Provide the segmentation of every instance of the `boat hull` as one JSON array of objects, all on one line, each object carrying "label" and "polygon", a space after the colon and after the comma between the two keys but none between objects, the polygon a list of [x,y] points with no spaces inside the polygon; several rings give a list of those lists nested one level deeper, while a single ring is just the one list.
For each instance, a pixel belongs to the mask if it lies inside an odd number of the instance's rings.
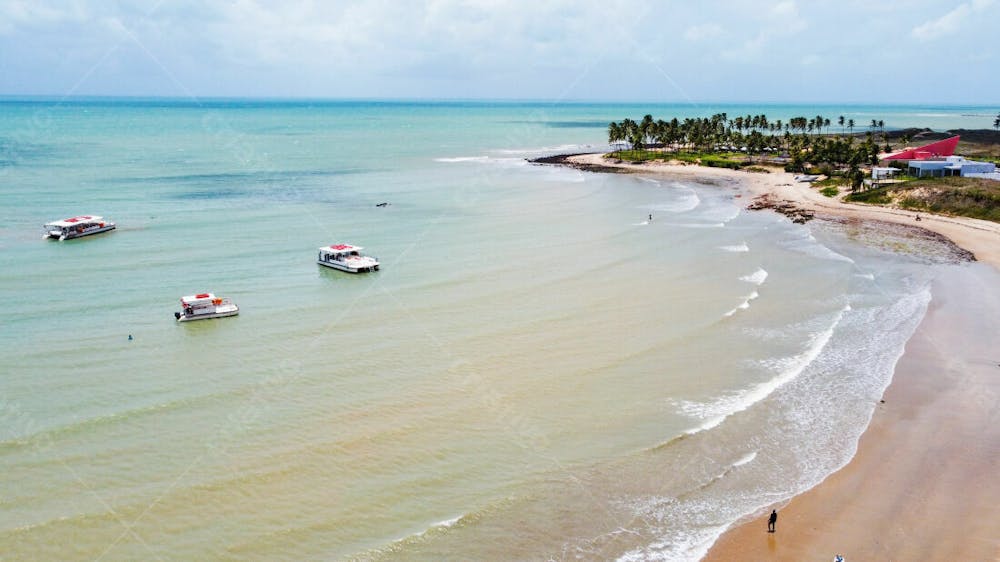
[{"label": "boat hull", "polygon": [[175,317],[178,322],[184,322],[209,319],[220,318],[238,315],[239,313],[239,309],[236,305],[222,309],[217,309],[214,312],[188,315],[184,313],[175,313]]},{"label": "boat hull", "polygon": [[380,268],[378,264],[357,268],[334,262],[326,262],[318,259],[317,264],[342,271],[352,273],[358,273],[376,271]]},{"label": "boat hull", "polygon": [[79,233],[68,233],[64,235],[51,233],[46,233],[42,238],[53,238],[62,241],[72,239],[80,238],[96,234],[107,232],[116,228],[116,225],[107,225],[107,226],[94,229]]}]

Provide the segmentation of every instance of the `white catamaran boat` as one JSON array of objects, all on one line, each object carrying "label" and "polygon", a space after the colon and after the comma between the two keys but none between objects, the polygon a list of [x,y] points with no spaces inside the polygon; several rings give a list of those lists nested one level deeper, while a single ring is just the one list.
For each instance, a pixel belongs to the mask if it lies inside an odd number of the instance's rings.
[{"label": "white catamaran boat", "polygon": [[239,307],[228,298],[220,298],[211,293],[202,293],[194,295],[185,296],[180,299],[183,311],[174,313],[176,320],[180,322],[195,320],[233,316],[239,314]]},{"label": "white catamaran boat", "polygon": [[379,261],[374,257],[363,255],[360,252],[363,248],[347,244],[337,244],[319,248],[318,261],[320,265],[353,273],[375,271],[379,269]]},{"label": "white catamaran boat", "polygon": [[84,215],[44,224],[45,233],[44,238],[55,238],[59,240],[64,240],[82,237],[112,230],[116,228],[116,224],[99,216]]}]

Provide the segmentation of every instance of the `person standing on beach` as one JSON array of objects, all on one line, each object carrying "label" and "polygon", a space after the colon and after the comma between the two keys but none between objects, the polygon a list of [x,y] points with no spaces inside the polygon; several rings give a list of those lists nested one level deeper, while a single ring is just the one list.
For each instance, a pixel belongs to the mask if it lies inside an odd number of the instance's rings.
[{"label": "person standing on beach", "polygon": [[768,532],[773,533],[775,532],[775,527],[777,516],[776,510],[772,510],[772,512],[769,517],[768,522]]}]

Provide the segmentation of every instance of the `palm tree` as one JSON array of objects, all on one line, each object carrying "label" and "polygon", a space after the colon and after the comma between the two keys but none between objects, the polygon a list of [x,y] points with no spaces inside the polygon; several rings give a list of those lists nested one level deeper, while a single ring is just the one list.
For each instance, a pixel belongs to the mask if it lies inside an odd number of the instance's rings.
[{"label": "palm tree", "polygon": [[827,130],[827,134],[829,134],[829,128],[831,124],[831,123],[830,119],[826,118],[824,118],[823,122],[824,128],[825,126]]},{"label": "palm tree", "polygon": [[1000,130],[1000,113],[998,113],[998,114],[994,121],[993,125],[994,129],[999,130]]},{"label": "palm tree", "polygon": [[840,127],[841,125],[842,131],[842,135],[844,131],[845,119],[844,115],[840,115],[838,119],[838,123]]},{"label": "palm tree", "polygon": [[652,127],[654,123],[652,115],[646,114],[639,125],[639,130],[644,141],[647,142],[653,136],[653,132]]},{"label": "palm tree", "polygon": [[847,126],[853,136],[853,129],[855,126],[855,122],[853,118],[848,120],[847,125]]},{"label": "palm tree", "polygon": [[616,147],[618,142],[623,139],[623,135],[622,128],[620,124],[616,122],[611,122],[608,126],[608,141],[610,146]]},{"label": "palm tree", "polygon": [[633,120],[628,118],[624,118],[620,125],[621,129],[621,140],[632,142],[638,134],[638,124]]}]

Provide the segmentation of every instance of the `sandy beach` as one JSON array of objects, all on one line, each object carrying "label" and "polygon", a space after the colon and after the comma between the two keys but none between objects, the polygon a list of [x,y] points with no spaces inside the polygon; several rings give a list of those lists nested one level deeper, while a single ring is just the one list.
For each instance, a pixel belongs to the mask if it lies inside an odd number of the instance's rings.
[{"label": "sandy beach", "polygon": [[978,265],[984,276],[977,279],[951,271],[938,281],[928,313],[906,347],[889,386],[851,462],[816,487],[792,499],[787,505],[772,506],[780,512],[775,534],[766,533],[766,512],[726,532],[704,560],[831,560],[839,553],[848,562],[864,560],[987,561],[1000,559],[1000,483],[995,474],[1000,453],[1000,426],[996,409],[1000,388],[996,334],[1000,325],[1000,301],[996,289],[1000,284],[997,273]]},{"label": "sandy beach", "polygon": [[943,235],[960,247],[972,252],[978,260],[1000,269],[1000,224],[976,219],[923,214],[918,223],[915,212],[870,205],[847,203],[822,195],[807,183],[794,181],[794,174],[778,171],[767,173],[756,173],[720,168],[653,162],[635,164],[624,162],[616,163],[596,153],[571,156],[566,160],[570,163],[591,167],[596,171],[602,168],[622,169],[629,172],[694,180],[724,182],[746,189],[747,205],[756,197],[767,196],[778,202],[787,202],[801,209],[814,212],[818,217],[838,217],[868,221],[884,221],[919,227]]},{"label": "sandy beach", "polygon": [[[1000,359],[997,336],[1000,331],[1000,224],[971,219],[924,215],[918,223],[913,212],[863,205],[847,204],[827,197],[785,172],[755,173],[687,165],[610,163],[597,154],[571,156],[570,161],[588,167],[606,166],[661,177],[726,183],[741,187],[747,204],[761,196],[788,203],[822,218],[890,222],[920,227],[943,235],[990,267],[976,263],[946,271],[937,279],[928,312],[897,363],[894,375],[851,461],[817,486],[781,504],[771,506],[729,529],[710,550],[705,560],[831,560],[840,553],[847,562],[862,560],[1000,560],[1000,482],[994,473],[1000,458],[1000,426],[996,408],[1000,394]],[[779,513],[776,534],[766,533],[767,516],[774,507]]]}]

